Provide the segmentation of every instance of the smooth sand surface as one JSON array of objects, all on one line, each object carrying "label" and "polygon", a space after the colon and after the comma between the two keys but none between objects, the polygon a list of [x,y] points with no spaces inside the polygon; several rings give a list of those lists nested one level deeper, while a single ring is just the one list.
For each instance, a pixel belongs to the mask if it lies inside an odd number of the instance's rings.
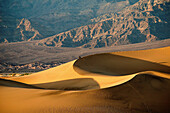
[{"label": "smooth sand surface", "polygon": [[169,106],[170,105],[169,98],[170,92],[169,88],[170,84],[170,47],[164,47],[164,48],[136,51],[132,51],[118,52],[97,54],[84,57],[50,69],[36,73],[27,76],[19,77],[13,77],[7,78],[1,77],[0,82],[0,97],[1,101],[0,104],[2,113],[15,112],[13,113],[26,112],[32,113],[35,112],[42,112],[46,113],[57,112],[97,112],[108,113],[112,112],[121,113],[127,113],[131,112],[140,113],[146,112],[147,113],[163,112],[165,113],[170,111]]}]

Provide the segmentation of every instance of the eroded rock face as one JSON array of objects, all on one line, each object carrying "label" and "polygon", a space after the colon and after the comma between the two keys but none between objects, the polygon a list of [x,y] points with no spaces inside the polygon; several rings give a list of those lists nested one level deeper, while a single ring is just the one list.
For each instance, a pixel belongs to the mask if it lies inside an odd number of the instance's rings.
[{"label": "eroded rock face", "polygon": [[[62,47],[75,47],[94,48],[110,46],[127,44],[131,43],[146,42],[165,39],[170,38],[169,31],[170,30],[169,23],[170,7],[169,0],[108,0],[94,0],[86,1],[82,0],[81,3],[79,0],[71,1],[50,1],[48,0],[43,2],[38,0],[32,1],[33,2],[27,1],[18,2],[17,1],[10,1],[8,5],[4,0],[1,8],[2,12],[0,19],[2,31],[0,35],[0,42],[9,43],[7,42],[25,41],[40,40],[36,45]],[[14,13],[10,10],[13,10],[19,13]],[[40,7],[36,7],[39,5]]]},{"label": "eroded rock face", "polygon": [[[27,40],[33,40],[38,39],[40,38],[35,38],[34,34],[38,35],[38,32],[42,35],[42,39],[53,35],[56,34],[67,31],[71,29],[92,23],[90,20],[92,18],[108,13],[116,12],[130,5],[129,1],[123,0],[80,0],[47,0],[0,0],[1,3],[0,8],[1,11],[0,16],[0,25],[1,29],[0,36],[0,42],[4,42],[6,38],[9,42],[13,42]],[[21,32],[21,30],[16,27],[24,20],[29,21],[33,29],[38,31],[35,33],[35,31],[31,32],[26,31],[26,33]],[[133,0],[132,1],[136,2],[139,0]],[[25,24],[28,22],[24,22]]]},{"label": "eroded rock face", "polygon": [[24,40],[28,40],[28,41],[41,39],[42,35],[37,31],[39,30],[35,30],[31,25],[31,22],[27,19],[23,18],[17,27],[17,29],[20,29],[21,37],[22,35],[21,39]]},{"label": "eroded rock face", "polygon": [[156,4],[156,2],[146,0],[144,1],[140,1],[126,8],[120,12],[117,13],[107,14],[97,18],[91,20],[97,23],[73,29],[69,31],[58,34],[42,40],[36,44],[49,46],[64,47],[83,47],[87,48],[89,47],[93,48],[110,46],[127,44],[143,42],[149,42],[163,39],[170,38],[168,31],[170,30],[169,25],[169,21],[170,5],[169,3],[161,4]]}]

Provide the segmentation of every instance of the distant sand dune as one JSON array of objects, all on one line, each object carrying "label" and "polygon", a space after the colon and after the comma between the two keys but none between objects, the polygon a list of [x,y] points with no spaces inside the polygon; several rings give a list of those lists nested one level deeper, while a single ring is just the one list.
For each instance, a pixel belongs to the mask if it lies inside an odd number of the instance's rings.
[{"label": "distant sand dune", "polygon": [[[99,112],[97,111],[110,112],[114,111],[117,112],[127,112],[144,113],[160,112],[168,113],[170,104],[168,100],[170,93],[169,89],[170,81],[170,47],[164,47],[164,48],[136,51],[132,51],[118,52],[97,54],[84,57],[50,69],[29,75],[28,76],[18,77],[5,78],[1,77],[0,82],[0,90],[2,93],[0,94],[1,100],[0,106],[2,107],[2,112],[11,110],[16,112],[19,110],[26,110],[29,112],[52,112],[52,110],[55,112],[65,112],[69,111],[74,112]],[[22,106],[18,108],[15,104]],[[6,109],[9,105],[11,109]],[[79,90],[88,90],[86,91],[77,91]],[[32,109],[30,111],[31,105]],[[1,103],[3,102],[7,104]]]}]

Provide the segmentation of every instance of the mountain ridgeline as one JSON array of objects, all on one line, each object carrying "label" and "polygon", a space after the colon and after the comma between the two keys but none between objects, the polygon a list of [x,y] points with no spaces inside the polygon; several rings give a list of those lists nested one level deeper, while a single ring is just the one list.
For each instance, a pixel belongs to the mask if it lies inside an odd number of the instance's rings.
[{"label": "mountain ridgeline", "polygon": [[148,42],[170,38],[168,31],[170,31],[169,19],[170,11],[170,4],[169,0],[80,0],[33,0],[35,1],[24,0],[18,1],[20,0],[0,0],[1,2],[0,8],[2,12],[0,15],[0,42],[3,43],[23,41],[32,41],[37,40],[35,44],[43,46],[66,47],[72,47],[95,48],[136,43],[144,42]]}]

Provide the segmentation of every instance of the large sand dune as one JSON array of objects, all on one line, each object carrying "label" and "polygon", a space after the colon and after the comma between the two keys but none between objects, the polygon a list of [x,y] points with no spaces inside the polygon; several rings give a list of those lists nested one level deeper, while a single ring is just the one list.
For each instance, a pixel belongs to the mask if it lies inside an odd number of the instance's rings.
[{"label": "large sand dune", "polygon": [[132,51],[118,52],[97,54],[84,57],[67,63],[54,68],[49,69],[44,71],[32,74],[28,76],[19,77],[3,78],[0,79],[0,97],[2,101],[0,103],[2,113],[3,112],[20,112],[24,111],[33,112],[101,112],[116,112],[120,113],[133,112],[138,113],[149,112],[147,113],[155,112],[162,112],[167,113],[170,111],[168,105],[170,105],[169,101],[170,89],[169,91],[170,79],[170,47],[164,47],[164,48],[136,51]]}]

